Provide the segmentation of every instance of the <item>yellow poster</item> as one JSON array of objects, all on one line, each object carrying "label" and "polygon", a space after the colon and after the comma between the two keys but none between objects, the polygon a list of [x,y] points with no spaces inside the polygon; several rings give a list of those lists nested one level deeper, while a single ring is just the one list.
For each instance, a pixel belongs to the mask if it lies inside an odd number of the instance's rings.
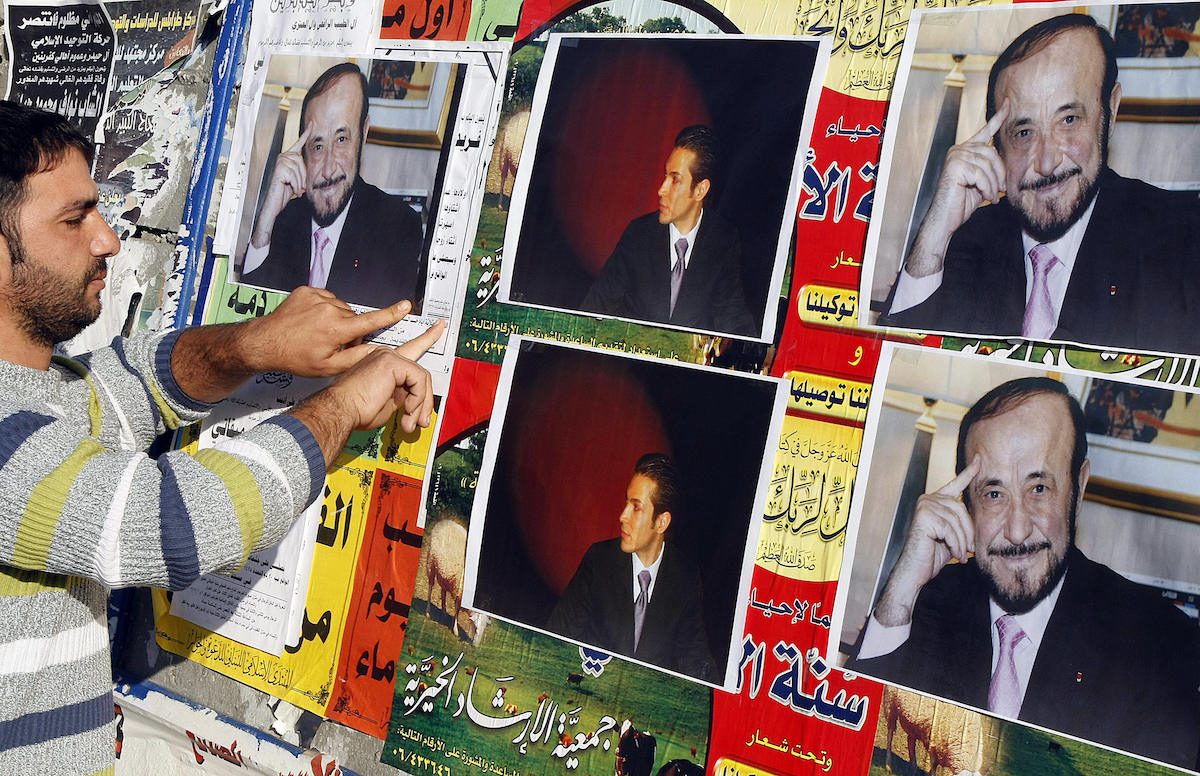
[{"label": "yellow poster", "polygon": [[328,474],[300,640],[287,645],[279,657],[242,645],[167,613],[166,593],[155,591],[157,641],[163,649],[192,660],[271,695],[323,716],[331,693],[344,630],[352,580],[363,533],[374,472],[374,461],[343,456],[335,469]]},{"label": "yellow poster", "polygon": [[770,484],[756,558],[757,565],[782,576],[803,581],[823,582],[836,580],[840,573],[852,489],[858,463],[863,433],[860,427],[787,415],[775,459],[775,468]]}]

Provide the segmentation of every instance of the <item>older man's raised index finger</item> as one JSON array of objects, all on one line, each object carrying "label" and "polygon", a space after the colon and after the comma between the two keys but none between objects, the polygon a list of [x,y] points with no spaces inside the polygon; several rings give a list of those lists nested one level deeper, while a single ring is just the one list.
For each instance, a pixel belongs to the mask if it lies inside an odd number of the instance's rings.
[{"label": "older man's raised index finger", "polygon": [[940,495],[955,497],[960,496],[970,484],[979,471],[981,466],[979,455],[977,453],[965,468],[953,479],[936,492]]},{"label": "older man's raised index finger", "polygon": [[311,127],[306,127],[302,132],[295,143],[284,152],[286,154],[295,154],[300,152],[307,140],[311,130]]},{"label": "older man's raised index finger", "polygon": [[989,142],[1000,130],[1008,117],[1009,111],[1009,105],[1007,100],[1006,100],[996,112],[975,135],[970,138],[969,142],[985,144]]}]

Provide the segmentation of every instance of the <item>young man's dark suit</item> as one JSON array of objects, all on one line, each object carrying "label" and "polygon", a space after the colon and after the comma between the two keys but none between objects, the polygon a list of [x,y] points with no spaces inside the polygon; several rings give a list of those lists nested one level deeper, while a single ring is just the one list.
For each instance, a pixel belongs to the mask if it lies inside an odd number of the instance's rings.
[{"label": "young man's dark suit", "polygon": [[664,546],[662,559],[646,611],[638,647],[634,650],[634,599],[632,555],[621,550],[619,538],[595,543],[589,547],[546,624],[547,630],[572,639],[674,671],[715,683],[720,681],[707,641],[699,575],[683,554],[669,542]]},{"label": "young man's dark suit", "polygon": [[[354,184],[353,195],[331,266],[326,288],[345,301],[372,307],[384,307],[402,299],[416,300],[420,286],[418,274],[422,234],[420,216],[400,198],[390,195],[358,178]],[[268,256],[260,267],[242,276],[242,282],[287,291],[308,282],[312,243],[312,205],[306,196],[300,196],[287,203],[274,224]]]},{"label": "young man's dark suit", "polygon": [[674,312],[670,312],[670,225],[660,224],[656,213],[646,214],[631,221],[580,306],[585,311],[722,333],[758,336],[761,327],[752,317],[743,296],[740,261],[740,242],[732,225],[710,209],[705,208],[685,272]]},{"label": "young man's dark suit", "polygon": [[[1021,720],[1185,767],[1195,768],[1200,746],[1200,626],[1153,591],[1130,582],[1107,567],[1093,562],[1072,546],[1063,587],[1041,641],[1019,716]],[[974,560],[947,566],[921,590],[915,606],[909,640],[891,654],[850,663],[846,668],[978,708],[987,709],[992,650],[988,587]]]},{"label": "young man's dark suit", "polygon": [[[1200,202],[1194,194],[1167,192],[1140,181],[1123,178],[1106,168],[1100,175],[1097,200],[1075,262],[1053,339],[1124,348],[1200,354],[1200,238]],[[1025,308],[1025,269],[1019,217],[1007,200],[977,210],[953,236],[947,251],[942,285],[926,302],[879,320],[882,325],[999,337],[1020,336]]]}]

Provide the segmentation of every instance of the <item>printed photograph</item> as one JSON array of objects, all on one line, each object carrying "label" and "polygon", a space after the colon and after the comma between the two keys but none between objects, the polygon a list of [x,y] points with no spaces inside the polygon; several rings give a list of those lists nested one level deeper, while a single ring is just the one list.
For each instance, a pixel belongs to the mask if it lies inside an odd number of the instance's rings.
[{"label": "printed photograph", "polygon": [[933,333],[1060,342],[1138,352],[1200,355],[1200,334],[1190,323],[1200,299],[1200,276],[1191,269],[1200,256],[1194,236],[1200,223],[1200,70],[1186,54],[1165,54],[1189,46],[1195,12],[1190,4],[1064,6],[1040,4],[1035,7],[984,8],[914,13],[887,119],[876,200],[866,248],[860,314],[862,323]]},{"label": "printed photograph", "polygon": [[384,307],[405,298],[414,301],[414,315],[422,312],[431,230],[451,145],[450,131],[462,84],[462,65],[414,59],[350,60],[288,55],[271,56],[257,120],[231,281],[285,293],[303,284],[328,289],[344,301],[367,307]]},{"label": "printed photograph", "polygon": [[710,685],[730,686],[735,677],[757,531],[786,399],[786,385],[772,379],[514,337],[506,354],[471,518],[462,606]]},{"label": "printed photograph", "polygon": [[500,293],[501,301],[707,333],[766,340],[774,334],[779,290],[791,250],[801,171],[813,116],[828,46],[815,40],[655,36],[553,36],[542,66],[517,175],[505,239],[505,264]]},{"label": "printed photograph", "polygon": [[[1192,549],[1200,534],[1200,446],[1190,417],[1198,396],[1070,370],[1065,372],[969,354],[888,344],[882,356],[868,420],[846,551],[853,569],[840,581],[833,625],[838,663],[847,670],[1013,720],[1179,767],[1195,768],[1200,744],[1200,634],[1196,606],[1200,569]],[[1141,424],[1175,436],[1156,441],[1149,433],[1128,434],[1131,414]]]}]

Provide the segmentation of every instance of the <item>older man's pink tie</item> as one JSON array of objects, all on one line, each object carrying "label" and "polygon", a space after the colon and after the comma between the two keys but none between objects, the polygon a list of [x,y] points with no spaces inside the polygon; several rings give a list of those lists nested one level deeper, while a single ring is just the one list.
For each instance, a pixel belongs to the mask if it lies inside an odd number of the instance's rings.
[{"label": "older man's pink tie", "polygon": [[995,623],[998,631],[1000,644],[998,660],[992,678],[988,696],[988,709],[997,714],[1012,718],[1018,717],[1022,702],[1022,695],[1014,655],[1016,646],[1027,636],[1013,616],[1007,614],[998,618]]},{"label": "older man's pink tie", "polygon": [[1048,276],[1053,267],[1059,263],[1058,257],[1043,243],[1031,249],[1029,253],[1033,268],[1033,277],[1032,290],[1025,310],[1022,333],[1025,337],[1041,340],[1048,339],[1053,333],[1057,325],[1056,316],[1051,302],[1048,283]]},{"label": "older man's pink tie", "polygon": [[330,266],[329,246],[331,241],[322,228],[319,228],[313,232],[313,257],[310,266],[308,285],[317,288],[326,288]]}]

